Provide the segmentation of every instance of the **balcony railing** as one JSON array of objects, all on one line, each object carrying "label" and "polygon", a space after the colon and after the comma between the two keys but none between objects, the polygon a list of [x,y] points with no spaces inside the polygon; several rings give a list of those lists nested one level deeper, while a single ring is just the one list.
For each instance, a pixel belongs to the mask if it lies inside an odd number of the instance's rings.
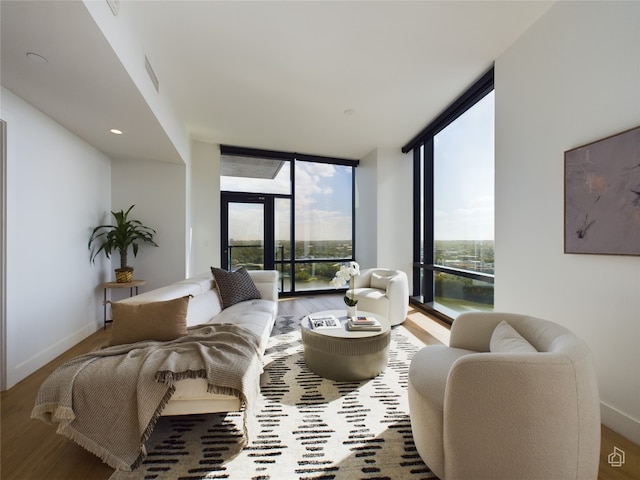
[{"label": "balcony railing", "polygon": [[[466,311],[493,311],[494,297],[494,274],[464,269],[448,267],[440,265],[416,264],[421,273],[420,284],[422,289],[433,286],[433,292],[421,290],[423,294],[412,298],[412,302],[431,310],[449,322],[455,319],[457,315]],[[432,275],[434,278],[425,278]]]},{"label": "balcony railing", "polygon": [[[273,258],[273,266],[279,273],[280,292],[293,294],[299,292],[319,292],[325,290],[334,290],[329,284],[335,273],[337,264],[351,261],[351,258],[316,258],[312,256],[307,256],[293,260],[285,257],[285,246],[277,245]],[[227,252],[227,260],[230,270],[234,270],[243,266],[249,270],[265,269],[264,248],[260,245],[252,244],[242,245],[229,245]],[[290,255],[287,248],[286,256]]]}]

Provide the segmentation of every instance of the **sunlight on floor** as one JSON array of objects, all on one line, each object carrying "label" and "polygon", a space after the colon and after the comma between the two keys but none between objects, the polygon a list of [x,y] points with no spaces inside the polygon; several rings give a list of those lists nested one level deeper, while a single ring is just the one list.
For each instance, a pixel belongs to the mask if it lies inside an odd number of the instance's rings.
[{"label": "sunlight on floor", "polygon": [[[426,344],[440,344],[449,345],[450,330],[449,326],[438,320],[428,316],[423,312],[410,305],[406,320],[404,325],[408,328]],[[415,327],[411,328],[412,323]],[[422,335],[419,331],[423,331]]]}]

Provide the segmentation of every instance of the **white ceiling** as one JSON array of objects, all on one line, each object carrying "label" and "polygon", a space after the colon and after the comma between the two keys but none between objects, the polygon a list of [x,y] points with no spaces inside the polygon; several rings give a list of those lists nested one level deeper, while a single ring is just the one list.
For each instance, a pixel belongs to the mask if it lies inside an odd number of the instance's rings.
[{"label": "white ceiling", "polygon": [[[401,147],[492,65],[493,61],[554,3],[543,1],[319,1],[120,1],[120,15],[133,19],[136,34],[159,80],[161,94],[167,98],[179,123],[192,138],[208,142],[358,159],[377,147]],[[182,161],[154,114],[81,1],[1,1],[0,5],[1,27],[1,84],[112,157]],[[46,56],[48,63],[38,65],[25,56],[30,51]],[[107,132],[115,126],[126,133],[118,137]]]}]

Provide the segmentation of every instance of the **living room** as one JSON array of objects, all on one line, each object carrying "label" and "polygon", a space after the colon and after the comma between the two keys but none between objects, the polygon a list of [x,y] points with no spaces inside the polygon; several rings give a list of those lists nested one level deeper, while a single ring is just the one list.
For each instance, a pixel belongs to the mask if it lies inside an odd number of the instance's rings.
[{"label": "living room", "polygon": [[[161,233],[159,248],[147,249],[134,261],[138,276],[146,279],[149,290],[220,264],[219,142],[198,139],[177,122],[165,97],[156,93],[138,59],[142,48],[117,19],[126,19],[126,2],[121,2],[120,17],[114,16],[105,2],[72,3],[40,17],[32,10],[28,22],[64,25],[61,16],[78,22],[67,40],[76,47],[62,63],[50,57],[48,65],[58,63],[71,77],[87,75],[83,55],[100,55],[100,61],[111,73],[107,78],[97,73],[87,91],[76,91],[77,99],[92,98],[91,108],[104,109],[104,135],[91,142],[64,126],[64,116],[73,111],[71,104],[58,121],[45,113],[52,103],[70,101],[59,93],[39,87],[48,80],[35,63],[18,72],[4,66],[10,55],[4,33],[27,25],[11,25],[6,2],[2,2],[2,98],[0,116],[7,124],[7,157],[3,172],[3,367],[3,389],[9,388],[102,327],[101,283],[111,279],[111,264],[102,260],[93,265],[88,261],[87,239],[93,225],[108,218],[108,212],[135,204],[137,215]],[[526,26],[488,62],[476,62],[476,70],[454,95],[439,100],[443,108],[495,62],[496,107],[495,144],[495,310],[529,313],[558,323],[585,339],[594,355],[600,391],[602,422],[628,439],[640,444],[640,262],[633,256],[568,255],[563,252],[564,152],[640,125],[640,2],[548,2]],[[410,272],[412,265],[412,159],[400,151],[403,142],[393,145],[373,138],[373,147],[360,155],[356,181],[360,197],[356,209],[356,259],[363,265],[390,265]],[[149,149],[140,151],[107,133],[114,126],[108,97],[99,95],[101,91],[119,91],[121,101],[137,113],[128,122],[145,126],[137,140]],[[314,145],[298,145],[294,137],[284,150],[316,153],[323,142],[318,126]],[[432,119],[424,112],[416,112],[421,120],[405,133],[407,141]],[[273,148],[267,138],[257,138],[250,147]],[[377,74],[403,77],[379,65]],[[33,98],[17,91],[35,85]],[[116,154],[107,155],[105,145],[116,143]],[[23,86],[6,83],[16,74]],[[329,152],[337,156],[353,157],[352,152]],[[20,44],[25,53],[40,47]],[[399,87],[392,84],[382,98]]]}]

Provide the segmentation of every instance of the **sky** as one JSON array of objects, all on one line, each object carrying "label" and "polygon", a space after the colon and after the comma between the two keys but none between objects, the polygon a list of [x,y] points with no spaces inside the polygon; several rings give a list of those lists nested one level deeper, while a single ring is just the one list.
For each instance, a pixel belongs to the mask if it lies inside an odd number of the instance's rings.
[{"label": "sky", "polygon": [[[351,240],[351,211],[352,207],[351,190],[351,167],[301,161],[296,161],[295,189],[296,193],[296,239],[301,240]],[[254,240],[261,238],[263,209],[261,205],[252,204],[234,205],[234,223],[230,227],[230,237],[235,239]],[[290,193],[290,175],[287,163],[277,177],[266,185],[264,180],[249,179],[233,177],[221,177],[221,189],[235,191],[252,191],[268,193]],[[288,240],[289,222],[289,203],[284,200],[276,203],[276,240]]]},{"label": "sky", "polygon": [[435,137],[434,195],[435,227],[434,234],[436,240],[494,240],[494,94],[492,92]]}]

